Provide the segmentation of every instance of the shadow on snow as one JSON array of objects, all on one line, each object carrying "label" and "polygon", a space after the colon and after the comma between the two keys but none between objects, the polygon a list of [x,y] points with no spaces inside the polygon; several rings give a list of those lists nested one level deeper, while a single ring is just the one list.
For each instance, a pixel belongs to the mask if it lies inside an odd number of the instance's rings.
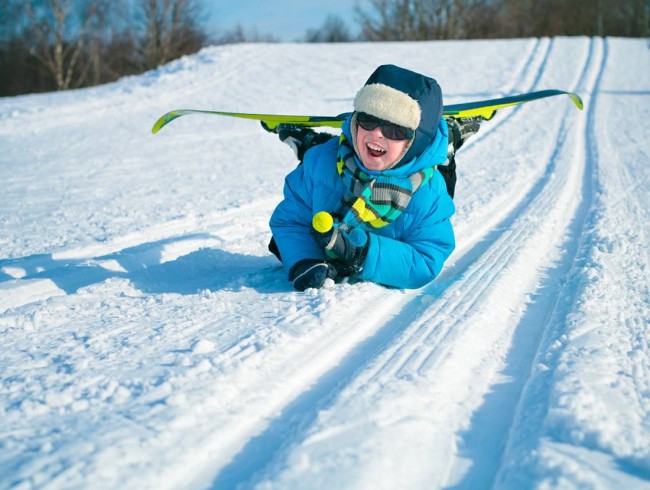
[{"label": "shadow on snow", "polygon": [[251,288],[263,293],[287,291],[290,285],[286,280],[280,264],[273,256],[253,256],[212,248],[199,248],[172,260],[164,261],[163,254],[166,246],[182,242],[213,237],[209,235],[201,234],[173,238],[144,244],[92,259],[54,259],[52,254],[38,254],[16,260],[0,260],[0,283],[16,279],[11,270],[20,271],[20,280],[49,279],[68,294],[74,294],[81,288],[102,282],[112,278],[126,278],[137,288],[146,293],[161,293],[194,294],[201,291],[236,290]]}]

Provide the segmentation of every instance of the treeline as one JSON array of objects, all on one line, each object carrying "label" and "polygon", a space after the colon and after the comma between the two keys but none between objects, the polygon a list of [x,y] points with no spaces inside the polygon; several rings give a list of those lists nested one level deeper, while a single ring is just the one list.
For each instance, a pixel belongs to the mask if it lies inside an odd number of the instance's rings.
[{"label": "treeline", "polygon": [[[76,88],[109,82],[126,75],[140,73],[211,44],[246,42],[275,42],[274,37],[245,31],[241,26],[215,37],[199,19],[206,19],[206,3],[202,0],[0,0],[0,96]],[[303,42],[396,41],[528,37],[568,35],[645,37],[650,33],[650,2],[646,0],[367,0],[358,5],[353,20],[330,15],[319,28],[306,31]],[[352,21],[360,34],[350,34]]]},{"label": "treeline", "polygon": [[644,37],[650,33],[650,2],[646,0],[367,0],[371,8],[358,10],[362,38],[371,41],[400,40],[477,39],[554,36],[607,36]]},{"label": "treeline", "polygon": [[196,52],[209,41],[204,30],[195,20],[202,17],[202,4],[195,0],[0,0],[0,96],[83,87],[112,81],[122,76],[143,72],[186,54]]}]

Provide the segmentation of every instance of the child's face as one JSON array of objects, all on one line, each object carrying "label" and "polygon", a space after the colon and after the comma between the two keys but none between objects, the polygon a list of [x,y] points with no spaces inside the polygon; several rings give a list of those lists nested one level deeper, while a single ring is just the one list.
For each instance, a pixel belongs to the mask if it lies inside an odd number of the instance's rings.
[{"label": "child's face", "polygon": [[390,168],[404,152],[409,140],[392,140],[385,137],[382,133],[380,128],[376,127],[373,131],[369,131],[359,126],[357,128],[357,149],[359,153],[359,157],[366,168],[370,170],[381,171]]}]

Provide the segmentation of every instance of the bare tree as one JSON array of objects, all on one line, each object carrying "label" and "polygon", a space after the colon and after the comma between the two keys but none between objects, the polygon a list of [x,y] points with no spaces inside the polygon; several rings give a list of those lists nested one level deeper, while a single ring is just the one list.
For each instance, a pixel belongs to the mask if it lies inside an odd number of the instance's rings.
[{"label": "bare tree", "polygon": [[398,30],[399,20],[395,17],[400,6],[391,0],[370,0],[371,7],[369,13],[357,5],[356,10],[360,21],[363,38],[370,41],[378,41],[399,40],[399,35]]},{"label": "bare tree", "polygon": [[[125,75],[136,74],[197,50],[207,43],[207,37],[199,23],[206,0],[0,0],[0,96],[78,87],[108,82]],[[650,0],[367,0],[363,9],[357,7],[361,39],[375,41],[526,37],[568,35],[646,37],[650,34]],[[306,32],[305,40],[313,42],[343,42],[352,40],[343,21],[335,16],[326,19],[321,28]],[[253,42],[278,42],[275,38],[238,26],[211,41],[218,43]]]},{"label": "bare tree", "polygon": [[91,41],[91,28],[98,20],[101,9],[99,1],[76,2],[73,0],[52,0],[38,2],[34,0],[25,0],[25,9],[29,23],[29,30],[32,35],[31,53],[45,69],[53,79],[57,90],[63,90],[73,87],[81,86],[85,81],[88,75],[90,67],[85,51]]},{"label": "bare tree", "polygon": [[240,23],[238,25],[216,38],[214,42],[218,44],[256,43],[275,43],[279,42],[279,39],[269,34],[262,34],[257,31],[257,29],[252,29],[246,30]]},{"label": "bare tree", "polygon": [[362,8],[357,7],[357,14],[360,20],[363,38],[372,41],[406,41],[444,39],[458,39],[467,37],[468,28],[467,17],[471,9],[475,9],[490,3],[486,0],[370,0],[370,7],[367,11]]},{"label": "bare tree", "polygon": [[650,3],[646,0],[368,0],[368,9],[357,7],[363,37],[369,41],[450,39],[576,35],[621,36],[647,36],[650,29]]},{"label": "bare tree", "polygon": [[322,43],[326,42],[330,43],[337,42],[349,42],[353,40],[349,30],[346,24],[339,16],[333,15],[329,15],[319,29],[311,29],[306,32],[305,38],[306,42],[315,43]]},{"label": "bare tree", "polygon": [[59,90],[108,82],[125,75],[138,73],[199,49],[204,45],[206,37],[194,21],[200,13],[198,6],[201,0],[0,0],[0,96],[52,90]]},{"label": "bare tree", "polygon": [[139,13],[138,17],[141,21],[140,29],[141,33],[139,45],[141,66],[145,69],[154,68],[180,56],[198,51],[204,44],[206,35],[197,27],[195,19],[202,17],[201,4],[193,0],[139,0],[138,5]]},{"label": "bare tree", "polygon": [[501,0],[500,26],[503,37],[555,36],[562,35],[615,36],[642,37],[648,34],[650,11],[650,3],[646,0]]}]

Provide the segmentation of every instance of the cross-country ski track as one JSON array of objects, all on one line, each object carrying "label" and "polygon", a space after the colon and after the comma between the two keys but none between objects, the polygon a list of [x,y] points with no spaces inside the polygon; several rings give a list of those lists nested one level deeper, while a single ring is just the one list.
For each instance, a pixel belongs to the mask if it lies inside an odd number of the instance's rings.
[{"label": "cross-country ski track", "polygon": [[[300,44],[250,44],[209,48],[148,73],[94,89],[0,99],[0,178],[4,183],[0,205],[0,488],[25,488],[352,488],[465,489],[488,488],[650,488],[650,314],[648,232],[650,153],[650,61],[646,40],[610,38],[544,38],[498,41],[312,45]],[[281,194],[284,175],[296,164],[289,149],[253,122],[194,116],[175,121],[154,137],[148,132],[159,114],[178,108],[331,115],[350,110],[355,92],[378,64],[392,62],[438,78],[448,104],[553,88],[577,92],[586,103],[583,112],[562,96],[499,111],[459,153],[455,224],[457,247],[438,279],[420,290],[402,291],[365,283],[331,285],[319,291],[293,292],[279,263],[267,251],[268,219]]]}]

